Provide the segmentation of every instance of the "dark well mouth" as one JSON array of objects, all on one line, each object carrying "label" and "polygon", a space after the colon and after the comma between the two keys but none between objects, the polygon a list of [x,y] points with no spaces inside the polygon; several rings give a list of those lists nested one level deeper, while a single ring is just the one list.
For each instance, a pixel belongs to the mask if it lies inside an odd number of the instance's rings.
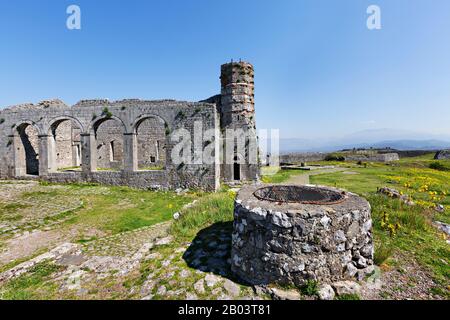
[{"label": "dark well mouth", "polygon": [[318,187],[302,186],[288,186],[279,185],[275,186],[271,186],[260,188],[254,192],[254,196],[260,200],[283,203],[318,204],[316,205],[327,204],[337,204],[343,202],[345,199],[345,194],[340,192]]}]

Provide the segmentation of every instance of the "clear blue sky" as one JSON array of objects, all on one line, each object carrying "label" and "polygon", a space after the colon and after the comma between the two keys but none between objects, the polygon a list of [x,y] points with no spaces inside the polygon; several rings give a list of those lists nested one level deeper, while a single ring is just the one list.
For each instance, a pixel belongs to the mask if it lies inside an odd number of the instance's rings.
[{"label": "clear blue sky", "polygon": [[[211,0],[70,0],[10,1],[0,0],[0,107],[58,97],[70,104],[84,98],[108,98],[112,100],[125,98],[199,100],[218,93],[220,65],[232,58],[248,60],[255,65],[257,122],[259,128],[280,128],[283,137],[330,137],[372,128],[399,128],[450,135],[450,0],[327,0],[229,0],[225,1]],[[66,30],[66,7],[71,4],[80,5],[82,12],[82,28],[79,32]],[[370,32],[366,27],[366,9],[371,4],[380,5],[382,12],[382,30]]]}]

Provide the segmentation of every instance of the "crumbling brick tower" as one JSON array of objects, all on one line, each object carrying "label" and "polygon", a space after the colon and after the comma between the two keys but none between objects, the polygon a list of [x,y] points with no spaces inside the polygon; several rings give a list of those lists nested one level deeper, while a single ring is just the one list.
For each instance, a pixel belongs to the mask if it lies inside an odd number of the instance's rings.
[{"label": "crumbling brick tower", "polygon": [[[231,62],[221,66],[221,125],[223,142],[222,179],[227,182],[246,180],[257,180],[259,173],[259,154],[257,144],[257,139],[255,119],[254,86],[254,68],[250,63],[244,62]],[[229,135],[230,131],[234,132],[234,136]],[[243,144],[242,139],[246,139]],[[237,142],[241,139],[240,143]]]}]

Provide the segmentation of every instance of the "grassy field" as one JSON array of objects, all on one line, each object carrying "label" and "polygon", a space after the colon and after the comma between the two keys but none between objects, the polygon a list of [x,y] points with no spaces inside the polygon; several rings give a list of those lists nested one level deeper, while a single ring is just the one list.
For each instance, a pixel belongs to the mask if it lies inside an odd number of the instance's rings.
[{"label": "grassy field", "polygon": [[307,172],[308,171],[300,170],[281,170],[277,167],[262,167],[261,170],[261,178],[262,182],[267,183],[279,183],[287,181],[289,179],[294,176],[306,174]]},{"label": "grassy field", "polygon": [[[11,201],[7,202],[0,200],[0,219],[14,221],[24,229],[35,227],[39,223],[45,226],[53,222],[58,223],[60,228],[69,228],[76,225],[83,229],[95,228],[108,234],[115,234],[151,225],[171,219],[172,215],[184,205],[202,195],[195,192],[179,195],[173,192],[147,192],[126,187],[108,187],[90,184],[82,184],[56,185],[41,183],[41,186],[22,193]],[[46,215],[36,214],[37,210]],[[68,203],[75,203],[72,207]],[[22,224],[22,220],[27,222]]]},{"label": "grassy field", "polygon": [[[140,299],[148,295],[155,299],[176,299],[194,296],[207,299],[221,299],[228,294],[223,288],[224,279],[235,280],[226,266],[214,266],[208,269],[209,263],[216,264],[218,260],[213,257],[220,246],[229,247],[233,216],[234,192],[226,188],[217,193],[208,194],[195,192],[179,195],[173,192],[153,192],[136,190],[124,187],[110,187],[86,184],[58,185],[41,183],[32,185],[28,182],[4,182],[0,183],[0,193],[4,195],[0,202],[0,222],[17,226],[19,232],[37,230],[43,231],[43,238],[51,237],[57,232],[59,242],[46,243],[46,239],[38,238],[31,241],[43,241],[43,245],[35,247],[27,255],[17,256],[14,261],[0,265],[1,272],[47,251],[62,241],[79,243],[87,260],[98,255],[107,257],[112,261],[121,257],[131,257],[150,238],[155,236],[152,226],[162,222],[169,226],[166,235],[172,238],[171,243],[150,249],[151,257],[143,258],[138,269],[125,276],[118,276],[113,272],[106,277],[99,277],[95,272],[83,269],[82,292],[66,288],[72,276],[68,269],[50,261],[45,261],[36,265],[26,273],[0,286],[0,299]],[[450,172],[446,170],[450,162],[440,161],[439,165],[429,156],[401,160],[392,164],[362,164],[337,162],[333,165],[345,167],[343,171],[310,176],[311,183],[339,187],[359,194],[367,198],[371,204],[374,224],[375,262],[387,273],[395,269],[402,276],[409,269],[411,280],[405,285],[415,287],[416,269],[406,266],[412,258],[432,279],[431,293],[448,299],[450,270],[448,265],[450,258],[448,246],[442,234],[431,224],[436,220],[450,223]],[[308,173],[292,170],[278,171],[273,168],[263,168],[263,182],[281,183],[295,176]],[[389,186],[409,195],[416,205],[412,207],[377,193],[377,187]],[[225,276],[216,285],[204,287],[204,291],[199,292],[194,287],[217,268],[221,269]],[[0,236],[0,245],[14,253],[17,247],[11,246],[14,234],[6,232]],[[202,257],[200,261],[207,270],[201,273],[185,255],[189,251]],[[248,298],[253,296],[252,289],[237,283],[240,289],[239,298]],[[441,214],[433,209],[437,203],[445,205],[446,211]],[[181,218],[168,225],[174,212],[181,212]],[[183,207],[196,200],[195,206]],[[385,298],[392,298],[387,293]],[[219,261],[225,261],[229,256]]]},{"label": "grassy field", "polygon": [[[311,176],[311,183],[316,184],[333,186],[357,193],[367,198],[372,206],[372,213],[374,221],[374,236],[376,244],[375,258],[378,264],[396,264],[391,258],[396,251],[413,257],[422,265],[432,272],[436,285],[436,290],[448,296],[448,289],[450,274],[450,252],[444,236],[432,226],[433,221],[438,220],[450,224],[450,172],[442,168],[450,167],[450,161],[439,161],[439,170],[429,168],[431,164],[436,163],[429,155],[415,158],[403,159],[398,162],[390,164],[376,164],[372,163],[361,165],[351,164],[350,172],[340,172]],[[377,188],[387,186],[396,189],[409,196],[417,204],[414,206],[408,206],[397,200],[391,199],[377,193]],[[442,214],[434,210],[436,204],[442,204],[447,209]]]}]

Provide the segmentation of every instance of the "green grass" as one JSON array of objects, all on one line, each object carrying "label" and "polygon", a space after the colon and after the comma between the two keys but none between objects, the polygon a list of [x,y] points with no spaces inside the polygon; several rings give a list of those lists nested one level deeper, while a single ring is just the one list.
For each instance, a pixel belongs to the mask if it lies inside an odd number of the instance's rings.
[{"label": "green grass", "polygon": [[[430,156],[422,156],[422,157],[406,159],[390,165],[382,164],[371,164],[366,168],[353,168],[352,171],[357,171],[359,175],[345,175],[341,173],[333,173],[311,176],[311,182],[314,184],[329,185],[345,189],[362,195],[368,199],[372,207],[372,216],[374,223],[374,236],[376,249],[375,254],[375,263],[382,264],[389,261],[389,257],[397,250],[411,255],[422,265],[432,271],[435,281],[443,287],[447,287],[450,277],[450,268],[448,264],[450,260],[450,252],[447,244],[440,234],[432,225],[432,221],[438,219],[445,222],[449,222],[449,210],[447,209],[443,214],[439,214],[429,207],[430,199],[428,192],[420,192],[421,185],[428,184],[429,188],[441,192],[450,189],[450,173],[427,168]],[[405,193],[414,195],[417,206],[408,206],[399,201],[376,193],[378,187],[389,186]],[[387,228],[382,226],[381,222],[385,213],[389,214],[390,223],[399,224],[400,228],[395,236],[391,235]],[[443,204],[448,207],[450,200],[448,196],[435,201]]]},{"label": "green grass", "polygon": [[98,167],[100,168],[96,168],[96,171],[108,171],[117,172],[122,170],[118,168],[104,168]]},{"label": "green grass", "polygon": [[22,209],[29,207],[29,205],[20,203],[0,203],[0,212],[4,213],[5,212],[11,213],[19,210]]},{"label": "green grass", "polygon": [[374,263],[379,266],[380,266],[386,262],[392,255],[394,251],[394,247],[389,240],[384,242],[380,242],[375,246],[374,255]]},{"label": "green grass", "polygon": [[[53,199],[78,199],[80,204],[77,208],[56,212],[52,215],[38,218],[46,224],[57,222],[64,228],[69,229],[76,225],[80,230],[97,229],[112,234],[128,231],[170,220],[175,212],[179,211],[183,206],[202,196],[202,193],[194,192],[178,195],[174,192],[160,192],[139,190],[126,187],[109,187],[86,183],[59,185],[47,183],[41,183],[39,189],[23,193],[19,199],[9,203],[0,203],[0,216],[3,220],[15,218],[20,219],[21,210],[29,209],[29,203],[52,203]],[[25,205],[20,203],[21,198],[26,201]],[[33,221],[30,221],[29,225],[33,225]],[[36,210],[40,209],[38,204]]]},{"label": "green grass", "polygon": [[290,178],[297,175],[301,175],[307,173],[303,170],[278,170],[278,168],[268,167],[263,167],[262,166],[261,171],[262,179],[261,177],[262,182],[267,183],[279,183],[287,181]]},{"label": "green grass", "polygon": [[172,224],[170,231],[175,238],[181,241],[188,241],[193,239],[199,231],[213,224],[221,222],[228,222],[233,221],[233,209],[235,193],[228,191],[224,191],[214,194],[210,194],[198,200],[198,202],[192,207],[182,211],[181,219]]},{"label": "green grass", "polygon": [[361,300],[359,296],[356,294],[343,294],[338,296],[337,295],[336,300]]},{"label": "green grass", "polygon": [[440,171],[450,171],[450,161],[434,161],[429,164],[429,168],[432,169]]},{"label": "green grass", "polygon": [[160,166],[149,166],[141,167],[137,170],[142,171],[159,171],[164,170],[164,166],[158,165]]},{"label": "green grass", "polygon": [[[390,263],[392,255],[397,251],[412,256],[423,266],[432,272],[433,277],[438,286],[436,290],[440,290],[448,294],[447,288],[450,277],[450,251],[447,244],[440,233],[431,225],[434,220],[450,223],[450,172],[443,170],[430,169],[430,164],[435,162],[431,153],[423,156],[412,158],[404,158],[397,162],[387,164],[381,163],[368,163],[364,166],[360,166],[355,163],[345,163],[340,165],[351,168],[357,175],[347,175],[341,172],[329,173],[309,176],[312,184],[327,185],[344,189],[361,195],[368,199],[372,207],[372,216],[374,224],[375,256],[375,263],[379,265]],[[417,205],[410,207],[397,200],[377,194],[377,187],[388,186],[412,196]],[[287,170],[282,170],[272,177],[269,182],[275,182],[279,183],[288,180],[293,173]],[[386,226],[382,226],[382,220],[387,212],[389,216],[389,224],[399,224],[400,228],[395,235],[391,234]],[[445,213],[438,213],[430,207],[437,203],[443,204],[446,208]],[[437,200],[433,198],[429,191],[438,193]],[[441,161],[443,166],[447,166],[450,161]],[[326,165],[327,161],[316,163]],[[422,190],[426,185],[427,189]]]},{"label": "green grass", "polygon": [[52,294],[56,293],[58,289],[57,285],[48,281],[54,273],[61,271],[64,267],[54,265],[48,262],[43,262],[36,265],[26,273],[10,281],[0,289],[0,299],[7,300],[33,300],[48,299]]},{"label": "green grass", "polygon": [[59,168],[56,170],[60,172],[67,171],[81,171],[81,166],[70,166],[72,167],[67,167]]},{"label": "green grass", "polygon": [[311,280],[307,280],[305,284],[300,288],[301,293],[308,296],[317,296],[319,288],[318,290],[319,285],[317,281]]},{"label": "green grass", "polygon": [[92,186],[82,186],[74,185],[70,188],[75,191],[81,188],[86,191],[83,197],[85,204],[83,209],[77,211],[73,218],[68,221],[68,224],[76,224],[85,225],[109,232],[113,234],[132,230],[162,222],[172,219],[173,214],[198,197],[197,193],[190,193],[183,195],[178,195],[173,192],[154,192],[137,190],[126,187],[108,187],[106,193],[90,192],[102,187]]}]

